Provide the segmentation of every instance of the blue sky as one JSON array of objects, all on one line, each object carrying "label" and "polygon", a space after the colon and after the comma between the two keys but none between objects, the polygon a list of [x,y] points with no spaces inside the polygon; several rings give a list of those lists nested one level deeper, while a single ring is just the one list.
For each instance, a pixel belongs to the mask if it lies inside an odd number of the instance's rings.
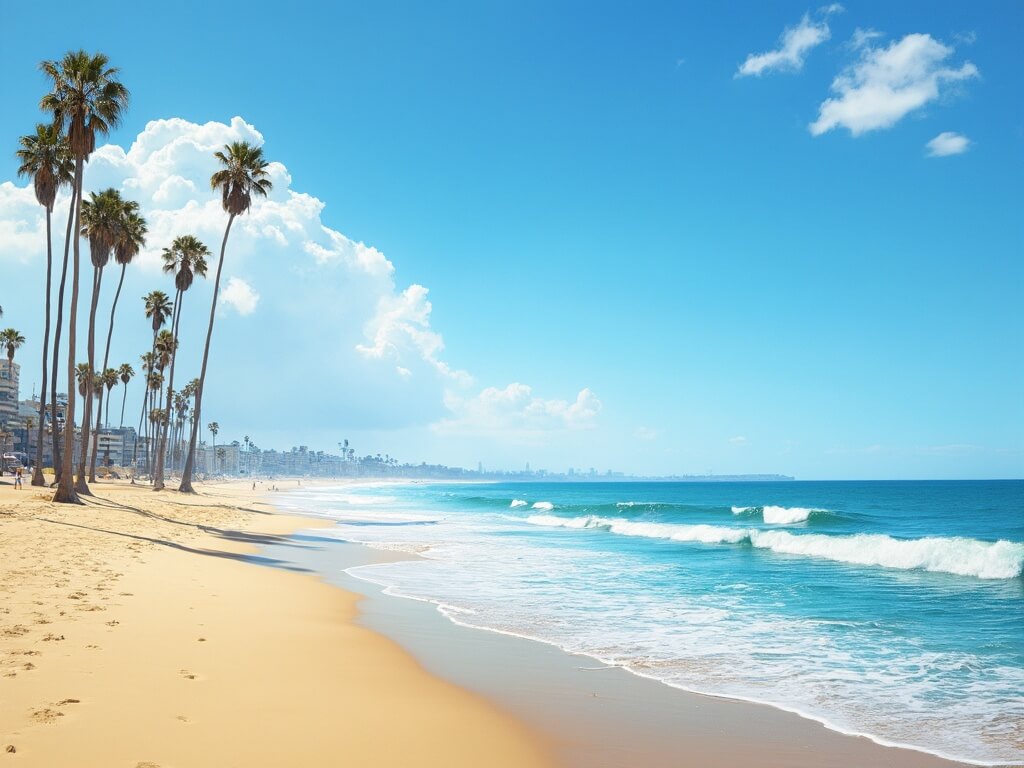
[{"label": "blue sky", "polygon": [[[206,416],[230,439],[249,433],[260,446],[331,448],[346,437],[361,451],[466,465],[613,468],[646,473],[783,472],[804,478],[1019,477],[1024,473],[1024,237],[1020,221],[1024,112],[1019,52],[1024,10],[1019,3],[845,3],[843,10],[803,4],[519,3],[379,3],[358,7],[251,5],[255,29],[239,29],[235,13],[209,4],[179,3],[149,15],[111,19],[75,5],[53,7],[66,22],[42,40],[26,7],[4,4],[0,135],[12,151],[0,154],[0,224],[3,320],[39,343],[42,256],[29,239],[36,215],[14,175],[14,142],[38,120],[39,62],[77,46],[107,52],[133,92],[131,110],[110,141],[122,148],[97,158],[86,183],[137,191],[160,224],[151,242],[193,230],[215,247],[223,222],[203,187],[209,147],[226,138],[263,136],[267,157],[280,163],[276,198],[229,247],[225,275],[237,280],[216,331]],[[211,287],[201,284],[186,298],[182,369],[194,376]],[[137,305],[120,309],[114,358],[135,361],[147,342]],[[163,285],[151,259],[128,278],[128,297]]]}]

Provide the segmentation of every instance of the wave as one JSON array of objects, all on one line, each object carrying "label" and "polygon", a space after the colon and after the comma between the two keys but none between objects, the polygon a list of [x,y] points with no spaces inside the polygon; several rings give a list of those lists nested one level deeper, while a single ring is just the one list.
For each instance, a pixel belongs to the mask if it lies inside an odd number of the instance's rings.
[{"label": "wave", "polygon": [[541,501],[533,504],[531,508],[544,511],[550,511],[554,509],[554,504],[550,502],[546,501]]},{"label": "wave", "polygon": [[730,507],[733,515],[751,514],[760,512],[763,520],[766,524],[784,525],[805,522],[813,515],[829,514],[828,510],[812,508],[796,507],[791,508],[771,505],[766,505],[762,507],[754,506],[741,507],[737,506]]},{"label": "wave", "polygon": [[709,544],[744,544],[782,554],[811,557],[856,565],[874,566],[905,570],[920,570],[987,579],[1010,579],[1020,577],[1024,571],[1024,543],[1007,541],[988,542],[962,537],[927,537],[916,539],[897,539],[884,534],[863,534],[836,536],[820,534],[793,534],[788,532],[708,525],[683,525],[637,522],[622,519],[593,516],[566,518],[549,515],[533,515],[526,521],[535,525],[583,529],[592,528],[603,529],[613,534]]},{"label": "wave", "polygon": [[527,501],[519,499],[513,499],[509,506],[512,508],[524,507],[528,505]]}]

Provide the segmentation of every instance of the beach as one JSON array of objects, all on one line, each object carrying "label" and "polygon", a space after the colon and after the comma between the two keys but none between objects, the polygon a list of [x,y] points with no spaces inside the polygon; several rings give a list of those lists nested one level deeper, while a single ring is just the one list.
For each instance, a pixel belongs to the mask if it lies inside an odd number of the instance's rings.
[{"label": "beach", "polygon": [[913,750],[888,748],[772,707],[685,692],[529,639],[457,626],[427,602],[392,597],[357,574],[368,565],[405,561],[414,556],[331,539],[332,520],[280,513],[269,500],[290,509],[303,506],[310,484],[277,483],[300,493],[268,494],[269,485],[243,481],[205,485],[195,497],[119,483],[97,483],[96,496],[80,506],[53,506],[43,489],[0,487],[0,747],[8,764],[32,766],[111,766],[333,765],[658,766],[821,766],[882,765],[898,768],[936,768],[957,764]]},{"label": "beach", "polygon": [[284,544],[288,533],[319,524],[308,519],[276,514],[247,481],[201,486],[198,496],[152,492],[149,487],[99,482],[84,506],[51,504],[48,490],[0,485],[0,760],[9,765],[107,767],[339,765],[551,766],[550,748],[540,736],[481,697],[431,675],[393,641],[355,624],[357,596],[285,567],[256,554],[261,544]]}]

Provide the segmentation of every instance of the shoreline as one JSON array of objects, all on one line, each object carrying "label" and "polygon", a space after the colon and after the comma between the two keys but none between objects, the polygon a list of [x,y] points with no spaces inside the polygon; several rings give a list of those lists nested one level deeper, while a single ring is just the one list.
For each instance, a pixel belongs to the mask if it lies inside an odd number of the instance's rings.
[{"label": "shoreline", "polygon": [[[488,635],[500,639],[504,653],[492,658],[492,664],[511,658],[524,677],[536,677],[531,668],[548,664],[570,673],[564,684],[578,692],[598,697],[591,679],[571,674],[571,670],[620,678],[604,689],[604,697],[620,701],[605,708],[618,711],[614,718],[605,713],[576,728],[578,734],[592,732],[612,754],[622,741],[659,741],[661,749],[643,753],[642,765],[680,765],[679,749],[701,753],[701,759],[691,764],[743,764],[801,766],[883,765],[904,768],[948,768],[967,765],[1007,765],[947,757],[909,745],[886,743],[869,735],[844,732],[815,717],[768,702],[712,694],[676,686],[620,665],[611,666],[597,657],[567,651],[545,640],[471,624],[440,610],[442,604],[402,593],[369,576],[375,563],[419,556],[337,539],[338,553],[333,561],[301,560],[332,584],[366,595],[362,620],[368,626],[393,638],[436,674],[487,696],[535,727],[547,731],[553,739],[561,738],[563,727],[550,723],[548,716],[566,722],[566,712],[547,711],[538,718],[536,708],[546,694],[535,681],[503,680],[514,685],[534,685],[534,697],[521,700],[502,687],[501,681],[487,680],[488,669],[472,660]],[[788,734],[787,744],[776,753],[788,755],[781,763],[766,756],[760,747],[777,741],[764,731],[761,742],[750,736],[751,726],[762,726],[766,722]],[[683,740],[675,734],[700,709],[719,711],[718,723],[706,723],[708,734],[691,730]],[[635,728],[637,719],[658,719],[658,711],[673,709],[682,721],[661,722],[657,728]],[[567,765],[588,766],[630,764],[573,755],[562,750]],[[465,651],[455,659],[446,657],[442,646],[454,644],[460,635],[476,637],[460,640]],[[609,729],[633,730],[635,738],[618,739],[618,746],[608,737]],[[730,722],[743,722],[743,734],[728,732]],[[580,668],[579,659],[602,667]],[[464,671],[467,663],[475,667],[471,673]],[[620,705],[629,698],[629,707]]]},{"label": "shoreline", "polygon": [[542,736],[482,696],[431,674],[397,643],[358,624],[360,596],[326,584],[305,569],[257,551],[267,544],[295,551],[290,534],[324,525],[314,518],[280,513],[264,500],[267,484],[253,492],[251,482],[204,484],[196,497],[115,482],[94,484],[96,496],[79,506],[52,504],[45,489],[0,487],[0,762],[30,766],[133,766],[310,765],[551,766],[550,746]]}]

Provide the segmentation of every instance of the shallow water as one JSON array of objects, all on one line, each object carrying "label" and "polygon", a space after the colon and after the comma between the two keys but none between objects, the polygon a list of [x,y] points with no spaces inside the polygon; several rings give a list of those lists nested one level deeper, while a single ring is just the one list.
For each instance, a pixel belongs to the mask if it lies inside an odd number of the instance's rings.
[{"label": "shallow water", "polygon": [[455,622],[536,638],[689,690],[767,702],[817,719],[836,729],[964,760],[1024,764],[1024,482],[682,483],[627,483],[420,485],[314,490],[287,494],[283,504],[339,520],[334,536],[375,546],[421,552],[426,558],[353,569],[353,575],[387,586],[392,593],[434,601]]}]

